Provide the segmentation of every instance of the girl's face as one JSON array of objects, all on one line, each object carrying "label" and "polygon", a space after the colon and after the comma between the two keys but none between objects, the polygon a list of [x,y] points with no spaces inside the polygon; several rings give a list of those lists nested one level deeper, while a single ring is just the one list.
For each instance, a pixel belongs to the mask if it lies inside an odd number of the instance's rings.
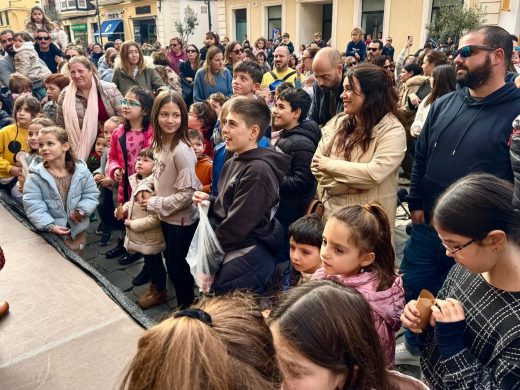
[{"label": "girl's face", "polygon": [[38,141],[39,132],[43,127],[42,125],[38,124],[31,124],[28,129],[28,138],[27,142],[30,149],[34,151],[39,149],[39,139]]},{"label": "girl's face", "polygon": [[20,48],[25,43],[24,39],[20,36],[17,36],[14,40],[13,46],[16,48]]},{"label": "girl's face", "polygon": [[216,42],[214,37],[210,36],[209,35],[206,39],[206,43],[208,47],[211,46],[215,45]]},{"label": "girl's face", "polygon": [[83,90],[88,90],[92,87],[92,83],[93,71],[86,68],[83,64],[78,62],[73,64],[69,66],[70,75],[73,82],[74,82],[78,89]]},{"label": "girl's face", "polygon": [[134,66],[138,64],[140,56],[139,55],[139,51],[137,47],[135,46],[130,46],[128,50],[128,60],[130,64]]},{"label": "girl's face", "polygon": [[217,118],[218,116],[219,118],[222,107],[219,102],[216,101],[212,99],[209,99],[209,103],[213,109],[217,114]]},{"label": "girl's face", "polygon": [[262,49],[265,48],[265,44],[263,40],[259,40],[261,41],[258,41],[257,46],[258,49]]},{"label": "girl's face", "polygon": [[218,72],[222,70],[224,65],[223,56],[223,54],[221,53],[217,53],[211,60],[211,68],[214,73]]},{"label": "girl's face", "polygon": [[346,380],[346,374],[336,374],[324,367],[317,365],[296,349],[291,347],[283,338],[279,331],[276,321],[270,326],[277,358],[283,378],[283,383],[282,388],[285,390],[312,390],[316,389],[325,390],[334,390],[343,388]]},{"label": "girl's face", "polygon": [[66,152],[69,150],[70,146],[68,143],[60,143],[56,136],[53,134],[44,134],[39,136],[39,153],[43,160],[47,162],[54,162],[62,160],[64,161]]},{"label": "girl's face", "polygon": [[104,125],[104,137],[107,141],[107,144],[110,145],[111,139],[112,134],[114,130],[118,127],[118,124],[117,124],[112,121],[106,121]]},{"label": "girl's face", "polygon": [[47,92],[47,94],[52,101],[57,101],[61,91],[59,87],[57,85],[53,84],[47,84],[46,88]]},{"label": "girl's face", "polygon": [[151,175],[153,169],[154,163],[153,159],[145,156],[139,156],[137,157],[136,166],[136,173],[141,175],[144,179],[145,178]]},{"label": "girl's face", "polygon": [[360,113],[363,107],[365,96],[360,87],[359,82],[356,77],[353,77],[354,85],[350,84],[348,77],[345,77],[344,86],[344,90],[340,97],[343,99],[344,109],[345,112],[352,115],[356,115]]},{"label": "girl's face", "polygon": [[282,99],[277,99],[273,112],[273,117],[276,128],[285,129],[290,129],[294,127],[294,124],[298,122],[300,112],[297,110],[292,110],[290,103]]},{"label": "girl's face", "polygon": [[431,73],[434,67],[434,64],[430,63],[428,59],[428,56],[425,56],[422,66],[424,76],[431,76]]},{"label": "girl's face", "polygon": [[33,10],[32,15],[31,13],[32,21],[36,23],[41,23],[43,19],[43,13],[39,10]]},{"label": "girl's face", "polygon": [[181,126],[181,110],[179,106],[172,102],[170,102],[163,105],[160,109],[158,115],[158,121],[161,131],[163,138],[171,139]]},{"label": "girl's face", "polygon": [[125,99],[122,99],[121,102],[122,114],[123,118],[129,121],[133,121],[141,119],[144,117],[144,113],[141,104],[134,93],[129,92],[125,95]]},{"label": "girl's face", "polygon": [[16,122],[18,126],[22,127],[27,128],[29,124],[32,120],[33,118],[33,114],[29,111],[27,106],[25,105],[24,105],[17,110],[16,117]]},{"label": "girl's face", "polygon": [[197,109],[193,107],[191,107],[189,112],[188,115],[188,126],[190,129],[194,129],[199,130],[203,127],[203,122],[199,119]]},{"label": "girl's face", "polygon": [[352,243],[351,237],[352,237],[350,228],[344,223],[333,217],[326,222],[323,234],[323,239],[320,254],[322,265],[326,274],[331,275],[353,276],[359,273],[362,268],[371,264],[374,259],[374,252],[366,253],[361,253],[360,249]]}]

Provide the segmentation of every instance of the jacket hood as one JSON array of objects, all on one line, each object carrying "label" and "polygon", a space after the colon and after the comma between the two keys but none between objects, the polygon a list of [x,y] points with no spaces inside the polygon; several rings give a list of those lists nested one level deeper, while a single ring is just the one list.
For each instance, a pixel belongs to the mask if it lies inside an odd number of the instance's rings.
[{"label": "jacket hood", "polygon": [[424,81],[429,79],[429,76],[419,75],[417,75],[410,78],[405,82],[406,86],[410,87],[413,86],[420,86]]},{"label": "jacket hood", "polygon": [[512,83],[506,83],[505,85],[491,94],[481,99],[476,99],[470,96],[469,87],[461,87],[459,83],[456,89],[456,93],[460,99],[462,99],[465,104],[469,106],[484,106],[496,105],[506,103],[510,103],[514,100],[520,99],[520,90]]},{"label": "jacket hood", "polygon": [[299,126],[287,131],[283,131],[280,138],[286,138],[290,137],[294,135],[299,135],[304,136],[308,138],[317,146],[321,138],[321,130],[318,124],[312,120],[305,120],[299,124]]},{"label": "jacket hood", "polygon": [[289,168],[291,160],[291,157],[283,153],[274,150],[270,148],[256,148],[243,153],[236,157],[236,161],[248,161],[261,160],[267,163],[271,168],[277,177],[278,181],[281,182]]},{"label": "jacket hood", "polygon": [[201,157],[197,159],[197,162],[210,162],[212,161],[210,157],[206,155],[202,155]]},{"label": "jacket hood", "polygon": [[16,49],[13,45],[13,50],[18,53],[19,52],[23,50],[34,50],[34,44],[31,42],[24,42],[24,43],[21,47],[17,48]]}]

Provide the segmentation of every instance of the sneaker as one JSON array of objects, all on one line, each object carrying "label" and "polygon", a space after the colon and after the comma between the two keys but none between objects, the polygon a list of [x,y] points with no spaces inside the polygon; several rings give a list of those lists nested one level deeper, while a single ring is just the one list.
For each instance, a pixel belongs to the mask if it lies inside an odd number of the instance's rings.
[{"label": "sneaker", "polygon": [[133,277],[132,284],[135,286],[140,286],[150,282],[151,280],[151,275],[150,275],[146,266],[143,266],[143,267],[140,273],[134,278]]},{"label": "sneaker", "polygon": [[397,344],[396,348],[395,357],[395,366],[402,365],[408,365],[420,367],[420,356],[413,355],[406,347],[405,343],[404,342]]},{"label": "sneaker", "polygon": [[103,233],[101,239],[99,243],[100,246],[104,247],[109,245],[111,241],[111,234],[109,233],[107,234]]},{"label": "sneaker", "polygon": [[118,245],[112,249],[108,251],[105,255],[106,258],[109,259],[115,258],[122,255],[127,254],[126,250],[124,247],[124,241],[121,239],[118,240]]},{"label": "sneaker", "polygon": [[140,253],[132,253],[134,254],[127,253],[126,255],[122,256],[119,260],[119,264],[122,265],[128,265],[138,260],[142,257],[142,254]]}]

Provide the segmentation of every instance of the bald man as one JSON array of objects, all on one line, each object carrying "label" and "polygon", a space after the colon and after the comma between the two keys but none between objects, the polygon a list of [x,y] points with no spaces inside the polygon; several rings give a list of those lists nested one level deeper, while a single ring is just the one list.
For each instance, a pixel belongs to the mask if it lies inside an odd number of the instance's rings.
[{"label": "bald man", "polygon": [[289,58],[290,54],[288,48],[284,46],[278,46],[274,52],[274,67],[273,71],[265,73],[262,80],[261,88],[268,88],[270,84],[277,80],[281,80],[285,82],[288,82],[294,85],[297,80],[301,80],[301,76],[298,76],[296,71],[288,66],[289,62]]},{"label": "bald man", "polygon": [[312,66],[314,76],[316,80],[313,87],[314,94],[311,107],[308,116],[308,118],[313,120],[322,126],[338,113],[343,111],[343,102],[340,97],[343,89],[344,67],[342,62],[340,52],[336,49],[327,47],[319,50],[314,59]]}]

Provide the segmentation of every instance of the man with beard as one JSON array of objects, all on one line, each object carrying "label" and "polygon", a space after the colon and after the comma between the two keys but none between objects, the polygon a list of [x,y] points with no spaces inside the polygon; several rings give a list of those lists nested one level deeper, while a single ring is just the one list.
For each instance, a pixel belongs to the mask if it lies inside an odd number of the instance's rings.
[{"label": "man with beard", "polygon": [[288,66],[290,53],[286,46],[278,46],[274,52],[274,65],[275,69],[273,71],[265,73],[262,80],[261,87],[264,89],[269,87],[273,83],[278,80],[290,83],[294,86],[297,80],[301,80],[301,76],[298,76],[297,72],[293,69]]},{"label": "man with beard", "polygon": [[383,53],[383,42],[380,40],[374,40],[369,43],[369,44],[367,48],[367,54],[366,61],[368,62],[372,62]]},{"label": "man with beard", "polygon": [[311,106],[308,117],[317,123],[321,126],[325,125],[330,119],[338,113],[343,111],[343,102],[341,95],[343,88],[343,74],[344,68],[341,59],[341,55],[337,49],[327,47],[319,50],[314,59],[312,66],[314,76],[316,80],[313,87],[313,97]]},{"label": "man with beard", "polygon": [[[462,260],[480,245],[479,240],[468,243],[443,243],[430,225],[430,214],[437,197],[453,182],[473,172],[485,172],[513,182],[508,143],[512,130],[512,122],[520,112],[520,90],[512,83],[503,81],[511,60],[512,48],[510,34],[499,26],[484,26],[471,31],[461,38],[458,49],[454,54],[454,63],[456,67],[458,86],[457,90],[442,97],[433,103],[417,144],[408,201],[413,225],[412,234],[405,247],[401,269],[407,301],[418,298],[421,289],[427,289],[436,296],[454,262],[453,258]],[[405,331],[405,344],[398,344],[396,351],[396,364],[417,364],[420,344],[416,335],[409,331]]]}]

